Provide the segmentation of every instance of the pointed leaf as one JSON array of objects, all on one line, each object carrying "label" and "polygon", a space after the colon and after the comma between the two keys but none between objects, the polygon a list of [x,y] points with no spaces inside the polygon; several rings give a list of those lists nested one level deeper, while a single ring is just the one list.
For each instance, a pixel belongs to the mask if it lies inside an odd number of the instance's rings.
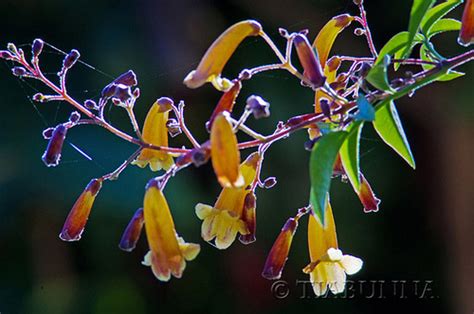
[{"label": "pointed leaf", "polygon": [[411,167],[415,170],[415,162],[408,142],[395,105],[392,101],[388,102],[383,101],[377,108],[375,115],[376,117],[373,123],[375,129],[384,142],[395,150],[402,158],[406,160]]},{"label": "pointed leaf", "polygon": [[336,131],[338,132],[329,133],[321,137],[315,144],[312,151],[310,161],[310,174],[312,190],[310,201],[314,209],[315,213],[324,224],[324,211],[326,203],[326,195],[329,190],[333,167],[337,157],[338,152],[348,133],[344,131]]},{"label": "pointed leaf", "polygon": [[461,22],[457,20],[453,19],[445,18],[447,19],[441,19],[434,23],[427,34],[427,37],[430,38],[433,36],[443,32],[450,31],[459,31],[461,28]]},{"label": "pointed leaf", "polygon": [[354,188],[354,190],[358,191],[360,187],[359,166],[359,150],[360,136],[364,121],[359,121],[351,124],[347,131],[348,134],[339,152],[344,169],[351,183]]},{"label": "pointed leaf", "polygon": [[378,89],[384,91],[391,93],[393,92],[393,89],[390,87],[387,76],[387,68],[390,61],[390,55],[385,55],[383,62],[375,63],[372,68],[367,75],[366,80],[372,85]]},{"label": "pointed leaf", "polygon": [[437,5],[429,10],[428,11],[423,18],[420,25],[421,30],[423,34],[428,34],[431,28],[437,21],[443,17],[457,6],[463,2],[462,0],[449,0]]},{"label": "pointed leaf", "polygon": [[413,4],[411,9],[409,25],[408,30],[409,35],[408,36],[408,40],[403,54],[403,58],[408,57],[411,52],[412,48],[412,43],[417,33],[420,26],[422,20],[428,10],[432,7],[436,0],[413,0]]}]

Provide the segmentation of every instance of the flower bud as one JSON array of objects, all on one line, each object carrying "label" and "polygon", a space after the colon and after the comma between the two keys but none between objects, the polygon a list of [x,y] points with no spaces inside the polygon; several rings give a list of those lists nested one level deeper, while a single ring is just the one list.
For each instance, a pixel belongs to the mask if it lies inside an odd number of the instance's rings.
[{"label": "flower bud", "polygon": [[97,105],[96,102],[90,99],[87,99],[84,103],[84,107],[90,110],[95,110],[97,109]]},{"label": "flower bud", "polygon": [[274,187],[277,183],[277,181],[275,177],[268,177],[268,178],[264,180],[263,184],[265,189],[270,189]]},{"label": "flower bud", "polygon": [[294,42],[299,59],[302,66],[304,70],[304,76],[312,83],[314,88],[318,88],[324,85],[326,79],[324,75],[322,70],[321,65],[317,59],[316,55],[314,51],[308,41],[306,37],[298,33],[294,38]]},{"label": "flower bud", "polygon": [[252,243],[256,241],[256,197],[253,191],[246,195],[244,202],[244,205],[241,218],[244,222],[249,232],[248,234],[241,234],[239,237],[240,242],[244,244],[248,244]]},{"label": "flower bud", "polygon": [[191,162],[197,167],[199,167],[207,163],[210,157],[210,150],[208,149],[196,149],[195,151],[194,149],[191,155]]},{"label": "flower bud", "polygon": [[44,46],[44,42],[40,39],[36,39],[33,41],[32,48],[32,52],[33,58],[38,58],[42,51]]},{"label": "flower bud", "polygon": [[119,248],[125,251],[130,252],[135,248],[140,236],[141,235],[144,223],[144,219],[143,208],[139,208],[135,213],[126,228],[122,236],[121,240],[119,244]]},{"label": "flower bud", "polygon": [[9,52],[10,51],[0,50],[0,59],[11,60],[15,59],[14,58],[14,55]]},{"label": "flower bud", "polygon": [[298,226],[298,221],[294,218],[289,218],[281,230],[281,231],[273,245],[267,258],[264,267],[262,274],[263,277],[271,280],[280,278],[283,269],[287,259],[292,242],[294,234]]},{"label": "flower bud", "polygon": [[75,111],[70,114],[69,121],[74,124],[78,122],[81,117],[80,113],[76,111]]},{"label": "flower bud", "polygon": [[37,102],[41,102],[41,103],[46,101],[46,97],[41,93],[37,93],[32,96],[32,100]]},{"label": "flower bud", "polygon": [[46,150],[43,155],[42,159],[46,166],[50,167],[54,167],[58,165],[60,160],[63,144],[67,133],[67,129],[64,124],[60,124],[55,127],[48,144]]},{"label": "flower bud", "polygon": [[13,54],[16,55],[20,54],[19,53],[15,44],[11,43],[8,43],[7,45],[7,49]]},{"label": "flower bud", "polygon": [[43,130],[42,134],[44,139],[49,140],[52,136],[55,128],[49,127],[51,128],[48,128],[44,130]]},{"label": "flower bud", "polygon": [[130,87],[123,84],[114,84],[114,88],[112,96],[112,98],[118,99],[120,103],[124,103],[128,100],[132,98],[131,88]]},{"label": "flower bud", "polygon": [[63,63],[62,73],[64,73],[64,71],[70,69],[76,63],[80,56],[80,52],[74,49],[64,58]]},{"label": "flower bud", "polygon": [[28,73],[26,69],[23,67],[15,67],[13,68],[12,69],[12,74],[15,76],[20,77],[24,76]]},{"label": "flower bud", "polygon": [[365,30],[362,28],[357,28],[354,30],[354,34],[357,36],[360,36],[365,35]]},{"label": "flower bud", "polygon": [[260,97],[261,96],[252,95],[251,96],[247,98],[246,105],[246,109],[251,111],[255,119],[265,118],[269,116],[270,115],[270,111],[269,110],[270,104]]},{"label": "flower bud", "polygon": [[79,241],[83,232],[89,216],[92,207],[96,197],[102,186],[102,180],[98,179],[92,179],[85,189],[76,201],[67,217],[62,230],[59,236],[61,240],[68,241]]},{"label": "flower bud", "polygon": [[138,83],[136,75],[133,70],[130,70],[122,74],[114,80],[114,83],[118,84],[122,84],[126,86],[131,87],[136,86]]}]

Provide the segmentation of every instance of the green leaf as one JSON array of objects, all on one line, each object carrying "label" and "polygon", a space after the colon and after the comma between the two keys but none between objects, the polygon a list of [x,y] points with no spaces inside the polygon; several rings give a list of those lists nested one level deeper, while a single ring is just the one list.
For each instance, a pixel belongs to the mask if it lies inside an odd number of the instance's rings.
[{"label": "green leaf", "polygon": [[371,105],[363,94],[360,94],[358,98],[356,103],[358,108],[358,113],[354,116],[355,120],[369,121],[373,121],[375,118],[375,111],[372,105]]},{"label": "green leaf", "polygon": [[448,0],[432,8],[426,13],[421,22],[420,27],[423,34],[428,34],[431,28],[437,21],[443,17],[461,3],[464,2],[461,0]]},{"label": "green leaf", "polygon": [[389,84],[387,74],[387,68],[390,62],[390,55],[385,55],[383,62],[375,63],[374,64],[368,74],[366,78],[367,81],[376,88],[380,90],[385,91],[392,94],[393,90]]},{"label": "green leaf", "polygon": [[315,144],[312,151],[310,159],[310,174],[312,190],[312,194],[310,198],[311,203],[314,209],[315,214],[319,217],[322,222],[325,223],[324,217],[324,213],[326,198],[326,194],[329,190],[334,164],[341,146],[345,139],[348,133],[344,131],[337,131],[322,136]]},{"label": "green leaf", "polygon": [[433,36],[443,32],[450,31],[459,31],[461,28],[461,22],[457,20],[448,18],[444,19],[441,19],[434,23],[433,25],[427,33],[427,38],[429,39]]},{"label": "green leaf", "polygon": [[412,43],[418,31],[423,18],[427,12],[433,5],[435,2],[435,0],[413,0],[413,3],[410,14],[410,18],[408,30],[408,38],[402,58],[406,58],[410,55],[412,48]]},{"label": "green leaf", "polygon": [[364,121],[359,121],[351,124],[347,130],[348,134],[339,152],[344,169],[355,191],[359,191],[360,187],[359,166],[359,148],[361,131],[363,126]]},{"label": "green leaf", "polygon": [[402,158],[406,160],[411,167],[415,170],[415,161],[408,142],[395,105],[392,101],[383,101],[376,108],[375,120],[373,123],[375,129],[384,142],[394,149]]}]

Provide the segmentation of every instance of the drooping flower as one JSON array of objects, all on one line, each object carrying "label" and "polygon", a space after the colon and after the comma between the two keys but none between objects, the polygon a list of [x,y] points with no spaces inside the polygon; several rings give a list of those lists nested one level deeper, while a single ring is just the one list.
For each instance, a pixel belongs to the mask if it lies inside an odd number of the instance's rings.
[{"label": "drooping flower", "polygon": [[[142,139],[147,143],[157,146],[168,147],[168,131],[166,123],[167,123],[173,101],[166,97],[161,97],[151,107],[146,117],[142,133]],[[173,158],[171,154],[167,152],[148,148],[144,148],[134,162],[132,163],[142,168],[143,168],[149,165],[152,171],[157,171],[162,169],[167,170],[174,164]]]},{"label": "drooping flower", "polygon": [[248,244],[252,243],[256,241],[256,197],[253,191],[246,195],[244,202],[244,206],[242,214],[242,219],[247,227],[248,231],[248,234],[241,234],[239,237],[240,242],[244,244]]},{"label": "drooping flower", "polygon": [[222,70],[234,52],[240,44],[246,37],[259,35],[262,29],[261,25],[257,22],[253,20],[246,20],[235,24],[230,27],[216,39],[206,52],[196,69],[189,73],[184,80],[184,84],[190,88],[197,88],[210,81],[217,90],[225,91],[232,87],[232,83],[230,80],[221,77]]},{"label": "drooping flower", "polygon": [[360,188],[357,192],[359,198],[364,207],[364,212],[366,213],[373,212],[377,212],[379,209],[379,205],[381,201],[375,195],[369,183],[366,179],[362,173],[360,173]]},{"label": "drooping flower", "polygon": [[232,126],[227,117],[227,112],[223,112],[216,117],[211,128],[210,140],[211,150],[211,159],[213,168],[218,180],[222,187],[241,187],[244,183],[242,175],[239,169],[240,157],[240,152],[237,145],[237,139]]},{"label": "drooping flower", "polygon": [[467,0],[464,9],[462,19],[462,24],[458,40],[459,43],[465,46],[469,46],[470,44],[474,43],[474,0]]},{"label": "drooping flower", "polygon": [[119,248],[125,251],[130,252],[135,248],[142,231],[144,223],[144,219],[143,208],[139,208],[135,213],[126,228],[122,236],[121,240],[119,244]]},{"label": "drooping flower", "polygon": [[274,243],[266,260],[262,274],[264,278],[272,280],[280,278],[285,264],[288,258],[289,251],[291,246],[294,234],[298,226],[298,220],[294,218],[289,218],[286,222],[277,238]]},{"label": "drooping flower", "polygon": [[151,180],[147,187],[144,199],[144,206],[143,208],[146,234],[150,250],[145,256],[143,264],[151,267],[154,274],[160,281],[168,281],[172,275],[177,278],[181,277],[186,265],[186,261],[191,261],[197,256],[200,250],[199,244],[190,243],[186,243],[176,232],[173,219],[170,212],[167,202],[162,192],[158,187],[156,181]]},{"label": "drooping flower", "polygon": [[308,229],[308,244],[311,262],[302,271],[309,274],[314,293],[318,296],[324,295],[328,288],[334,294],[343,292],[345,288],[346,278],[346,274],[351,275],[357,273],[362,267],[363,263],[361,259],[348,255],[344,255],[338,247],[336,231],[332,210],[328,196],[325,212],[325,225],[323,225],[315,215],[310,215]]},{"label": "drooping flower", "polygon": [[83,232],[96,197],[102,186],[102,179],[92,179],[76,201],[68,215],[65,222],[61,232],[59,236],[62,240],[67,241],[79,241]]},{"label": "drooping flower", "polygon": [[236,237],[237,233],[244,235],[250,234],[251,230],[244,219],[243,214],[246,196],[254,191],[246,188],[252,184],[256,177],[257,169],[259,165],[261,157],[258,153],[252,153],[240,166],[240,171],[244,179],[244,185],[238,188],[224,187],[213,207],[202,203],[198,203],[195,208],[197,216],[203,221],[201,233],[203,239],[209,242],[215,239],[215,246],[219,249],[226,249],[232,244]]},{"label": "drooping flower", "polygon": [[324,85],[326,78],[323,73],[321,65],[314,51],[308,41],[305,35],[301,34],[297,34],[294,38],[294,42],[297,54],[301,64],[304,70],[304,76],[310,81],[314,88],[318,88]]},{"label": "drooping flower", "polygon": [[54,167],[58,165],[62,154],[62,149],[67,132],[67,127],[63,124],[58,124],[53,130],[46,149],[42,157],[42,159],[46,166],[50,167]]}]

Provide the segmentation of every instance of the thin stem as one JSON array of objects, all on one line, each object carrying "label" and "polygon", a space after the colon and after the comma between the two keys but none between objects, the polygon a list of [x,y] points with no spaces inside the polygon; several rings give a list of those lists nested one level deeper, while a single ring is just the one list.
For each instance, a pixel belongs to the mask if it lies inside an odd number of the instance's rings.
[{"label": "thin stem", "polygon": [[178,103],[178,108],[175,107],[177,106],[172,106],[174,112],[179,123],[181,129],[191,143],[195,148],[199,148],[200,146],[199,142],[197,141],[187,127],[184,120],[184,108],[185,106],[184,101],[180,101],[179,105]]},{"label": "thin stem", "polygon": [[372,37],[369,25],[368,25],[366,13],[363,3],[364,2],[361,2],[358,7],[359,7],[360,15],[360,19],[356,19],[363,27],[365,31],[365,36],[367,40],[368,45],[372,55],[375,58],[377,58],[378,54],[375,48]]},{"label": "thin stem", "polygon": [[126,110],[128,115],[134,131],[139,139],[142,139],[142,134],[141,134],[139,126],[132,106],[129,106],[125,107],[125,111]]},{"label": "thin stem", "polygon": [[239,121],[236,120],[232,118],[230,118],[233,124],[240,130],[250,136],[258,140],[264,140],[265,138],[264,136],[254,131],[250,128],[245,125],[246,124],[240,123],[239,125]]},{"label": "thin stem", "polygon": [[119,175],[127,168],[127,166],[131,164],[140,153],[142,150],[142,148],[139,148],[126,160],[115,170],[112,172],[105,175],[101,177],[103,181],[104,180],[114,180],[118,179]]},{"label": "thin stem", "polygon": [[261,38],[263,38],[270,47],[274,52],[282,64],[286,62],[285,58],[281,53],[279,49],[275,44],[271,38],[262,30],[261,30],[259,34]]}]

